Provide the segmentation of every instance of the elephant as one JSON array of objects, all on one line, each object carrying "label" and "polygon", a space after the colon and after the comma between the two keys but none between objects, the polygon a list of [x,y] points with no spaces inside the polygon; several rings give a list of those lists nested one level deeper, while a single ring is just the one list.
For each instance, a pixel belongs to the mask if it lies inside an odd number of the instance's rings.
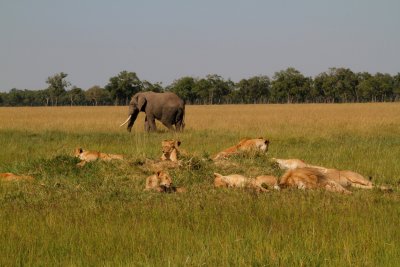
[{"label": "elephant", "polygon": [[[185,102],[174,93],[170,92],[158,93],[149,91],[147,92],[140,92],[135,94],[132,98],[129,104],[129,116],[127,120],[119,126],[123,126],[128,122],[127,129],[130,133],[139,112],[145,112],[146,115],[144,128],[146,132],[157,130],[155,120],[158,120],[171,130],[182,131],[184,127]],[[175,128],[172,126],[175,125]]]}]

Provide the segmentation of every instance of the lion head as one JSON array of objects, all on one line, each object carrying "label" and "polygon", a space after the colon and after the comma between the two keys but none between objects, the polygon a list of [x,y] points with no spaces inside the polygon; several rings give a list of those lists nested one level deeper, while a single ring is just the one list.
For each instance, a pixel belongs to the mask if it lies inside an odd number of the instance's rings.
[{"label": "lion head", "polygon": [[178,147],[179,147],[181,143],[179,140],[175,140],[171,139],[173,140],[163,140],[162,143],[162,150],[163,154],[161,158],[163,160],[177,161],[179,152]]}]

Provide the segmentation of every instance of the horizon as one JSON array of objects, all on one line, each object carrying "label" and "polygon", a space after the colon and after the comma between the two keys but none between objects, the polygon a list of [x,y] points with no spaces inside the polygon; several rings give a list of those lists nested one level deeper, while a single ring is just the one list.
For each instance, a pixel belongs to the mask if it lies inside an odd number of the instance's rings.
[{"label": "horizon", "polygon": [[209,74],[216,74],[236,82],[253,76],[266,75],[272,78],[274,73],[292,67],[309,77],[313,77],[334,67],[348,68],[355,72],[384,73],[394,75],[400,72],[400,36],[397,31],[400,26],[400,2],[392,0],[380,1],[342,0],[333,2],[310,0],[299,3],[295,1],[213,1],[192,2],[175,0],[166,2],[158,1],[121,1],[110,3],[106,1],[84,1],[55,2],[47,0],[42,2],[18,1],[9,1],[1,3],[0,16],[0,31],[2,38],[0,45],[0,92],[7,92],[13,88],[35,90],[47,88],[46,78],[62,71],[68,74],[67,80],[72,84],[85,90],[95,85],[105,86],[109,79],[124,70],[136,73],[141,80],[147,80],[152,83],[161,82],[163,87],[184,76],[203,77]]}]

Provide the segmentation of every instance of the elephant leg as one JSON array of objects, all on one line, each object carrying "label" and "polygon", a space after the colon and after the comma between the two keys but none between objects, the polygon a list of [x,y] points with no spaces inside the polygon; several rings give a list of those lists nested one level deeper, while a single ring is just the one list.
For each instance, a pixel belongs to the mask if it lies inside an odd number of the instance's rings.
[{"label": "elephant leg", "polygon": [[183,128],[184,126],[182,121],[178,121],[178,123],[177,121],[175,125],[176,131],[183,131]]},{"label": "elephant leg", "polygon": [[149,125],[149,130],[151,131],[155,131],[157,130],[155,121],[155,117],[152,115],[146,115],[147,121]]},{"label": "elephant leg", "polygon": [[149,122],[147,118],[147,115],[145,118],[145,122],[144,126],[145,132],[149,132],[150,130],[150,126]]},{"label": "elephant leg", "polygon": [[168,122],[163,122],[163,123],[168,129],[173,131],[174,129],[172,124]]}]

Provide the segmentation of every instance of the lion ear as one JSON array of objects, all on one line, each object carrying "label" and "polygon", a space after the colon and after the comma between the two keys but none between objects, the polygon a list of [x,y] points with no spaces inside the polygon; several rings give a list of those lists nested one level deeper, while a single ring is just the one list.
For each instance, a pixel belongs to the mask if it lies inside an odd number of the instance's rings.
[{"label": "lion ear", "polygon": [[161,175],[162,171],[163,170],[158,170],[156,173],[157,176],[159,177]]},{"label": "lion ear", "polygon": [[176,146],[178,146],[179,147],[181,143],[182,142],[178,140],[177,142],[176,140]]},{"label": "lion ear", "polygon": [[82,148],[78,148],[79,153],[83,153],[83,149]]},{"label": "lion ear", "polygon": [[265,143],[267,146],[270,142],[267,138],[264,143]]}]

